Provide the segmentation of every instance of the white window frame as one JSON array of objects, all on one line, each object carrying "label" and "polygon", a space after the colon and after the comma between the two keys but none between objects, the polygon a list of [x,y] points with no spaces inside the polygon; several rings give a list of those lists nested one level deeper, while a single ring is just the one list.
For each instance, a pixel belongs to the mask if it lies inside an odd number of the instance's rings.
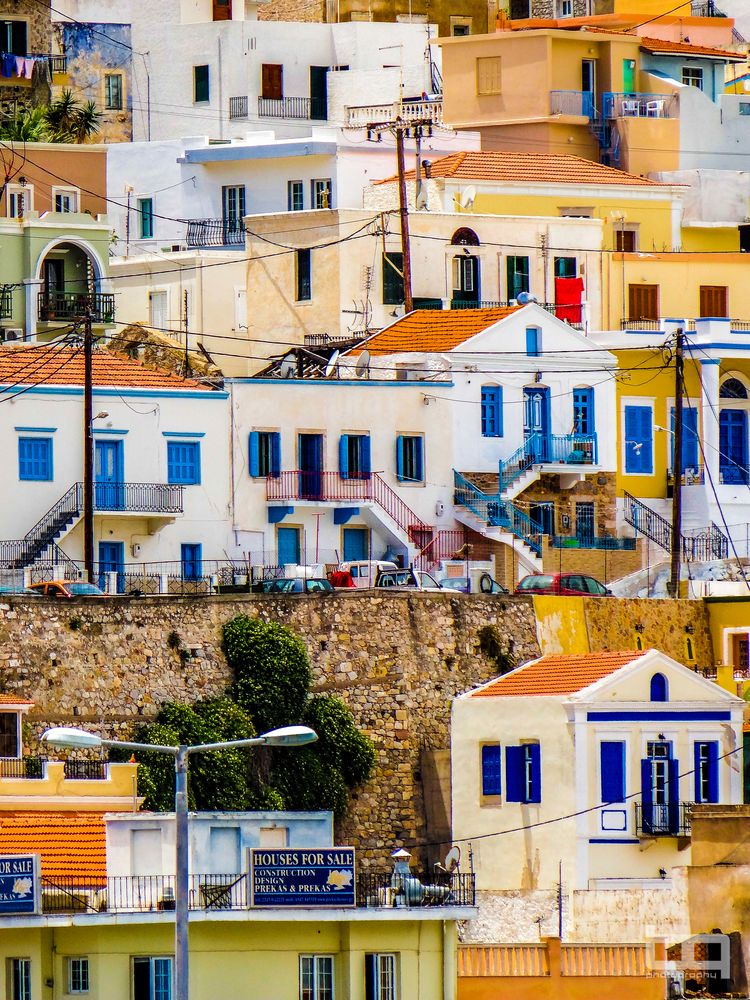
[{"label": "white window frame", "polygon": [[[31,972],[31,959],[28,957],[8,957],[6,967],[8,979],[7,997],[11,1000],[31,1000],[32,995]],[[17,995],[14,989],[14,970],[16,963],[18,963],[19,975],[19,990]]]},{"label": "white window frame", "polygon": [[312,995],[311,1000],[320,1000],[326,994],[321,994],[319,978],[321,971],[320,966],[324,963],[328,964],[330,976],[330,1000],[334,1000],[335,994],[335,965],[334,956],[330,954],[321,954],[308,953],[299,955],[299,992],[300,1000],[303,1000],[303,963],[312,962]]},{"label": "white window frame", "polygon": [[681,71],[681,81],[684,86],[689,86],[694,87],[702,92],[704,90],[705,76],[703,67],[683,65]]},{"label": "white window frame", "polygon": [[398,953],[385,952],[383,953],[372,953],[375,959],[375,980],[373,984],[373,994],[374,1000],[398,1000],[399,993],[398,986]]},{"label": "white window frame", "polygon": [[[176,334],[171,333],[170,322],[170,288],[162,286],[156,286],[148,290],[148,321],[149,325],[163,333],[174,336]],[[161,296],[164,295],[164,312],[163,323],[157,325],[154,321],[153,308],[153,296]]]},{"label": "white window frame", "polygon": [[[103,102],[105,110],[110,111],[120,111],[124,110],[125,103],[124,84],[124,74],[114,71],[109,72],[105,71],[103,80],[104,96]],[[110,103],[110,92],[108,84],[109,79],[119,78],[119,104],[114,105]]]},{"label": "white window frame", "polygon": [[34,186],[29,184],[25,185],[15,184],[7,184],[6,191],[6,217],[11,218],[22,218],[18,211],[18,205],[17,200],[20,195],[24,196],[23,213],[24,217],[34,210]]},{"label": "white window frame", "polygon": [[[134,964],[136,960],[148,960],[150,967],[150,992],[149,1000],[155,1000],[155,980],[154,963],[158,961],[165,961],[169,963],[170,979],[169,998],[172,1000],[174,993],[174,958],[170,955],[134,955],[131,960],[131,977],[134,973]],[[131,997],[133,996],[134,984],[131,987]]]},{"label": "white window frame", "polygon": [[[596,776],[595,797],[600,807],[598,811],[598,832],[608,838],[630,837],[632,828],[631,812],[628,796],[633,778],[633,768],[631,760],[631,734],[625,730],[602,730],[595,733],[596,759]],[[621,804],[615,803],[606,806],[599,802],[602,780],[601,757],[601,746],[602,742],[621,742],[625,744],[625,786],[626,802]],[[616,828],[616,814],[621,815],[623,820],[621,828]]]},{"label": "white window frame", "polygon": [[[311,182],[312,204],[311,208],[314,209],[332,208],[333,200],[333,186],[331,178],[312,178]],[[328,196],[328,205],[324,205],[318,204],[319,197],[327,192]]]},{"label": "white window frame", "polygon": [[[656,409],[656,397],[622,397],[620,404],[620,414],[621,440],[620,444],[621,450],[621,466],[624,476],[643,478],[652,478],[656,474],[655,455],[656,441],[655,437],[656,425],[655,415]],[[627,472],[627,443],[625,435],[625,415],[627,406],[650,407],[652,412],[651,461],[652,472]]]},{"label": "white window frame", "polygon": [[[89,960],[87,956],[69,956],[66,961],[67,966],[66,991],[68,994],[75,995],[87,994],[90,990],[90,971]],[[85,983],[85,988],[82,984],[79,988],[74,988],[73,977],[73,971],[75,963],[79,963],[78,976],[81,983]]]},{"label": "white window frame", "polygon": [[51,191],[52,195],[52,207],[54,212],[57,212],[56,200],[58,196],[71,198],[71,207],[68,209],[62,209],[63,212],[75,213],[79,211],[79,199],[80,193],[78,188],[66,186],[53,186]]}]

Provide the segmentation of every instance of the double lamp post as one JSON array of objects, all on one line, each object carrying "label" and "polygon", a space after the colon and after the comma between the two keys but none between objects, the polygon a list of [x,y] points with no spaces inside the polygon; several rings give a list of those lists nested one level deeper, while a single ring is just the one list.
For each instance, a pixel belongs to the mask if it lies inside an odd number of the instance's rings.
[{"label": "double lamp post", "polygon": [[196,745],[165,746],[103,739],[97,735],[77,728],[55,727],[43,732],[42,740],[52,747],[60,749],[86,749],[120,747],[124,749],[161,753],[173,756],[175,768],[175,841],[176,853],[175,876],[175,972],[174,976],[175,1000],[189,1000],[189,950],[188,931],[189,909],[189,861],[187,777],[189,756],[194,753],[256,746],[289,747],[304,745],[318,740],[317,734],[310,728],[303,726],[290,726],[273,730],[255,738]]}]

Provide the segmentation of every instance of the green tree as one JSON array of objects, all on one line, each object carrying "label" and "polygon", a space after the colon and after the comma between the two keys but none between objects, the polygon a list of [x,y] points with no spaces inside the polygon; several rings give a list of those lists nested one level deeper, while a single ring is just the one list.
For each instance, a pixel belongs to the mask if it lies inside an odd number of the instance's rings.
[{"label": "green tree", "polygon": [[99,133],[102,115],[92,101],[80,102],[76,100],[70,90],[64,90],[59,97],[46,106],[36,106],[19,109],[14,115],[0,120],[0,140],[26,142],[31,141],[61,143],[83,143]]}]

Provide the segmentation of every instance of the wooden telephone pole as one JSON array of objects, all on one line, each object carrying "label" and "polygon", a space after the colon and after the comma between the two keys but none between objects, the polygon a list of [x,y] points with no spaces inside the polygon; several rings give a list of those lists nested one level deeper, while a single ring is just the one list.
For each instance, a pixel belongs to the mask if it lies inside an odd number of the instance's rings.
[{"label": "wooden telephone pole", "polygon": [[669,590],[671,597],[678,598],[680,590],[682,535],[681,525],[682,513],[682,493],[683,457],[682,453],[683,431],[683,399],[684,383],[683,328],[678,328],[676,335],[675,364],[675,396],[673,446],[673,483],[671,553],[671,568]]},{"label": "wooden telephone pole", "polygon": [[83,321],[84,377],[84,410],[83,414],[84,430],[83,526],[84,532],[84,566],[89,582],[93,582],[94,572],[94,513],[93,426],[93,342],[91,313],[88,311]]},{"label": "wooden telephone pole", "polygon": [[410,313],[413,309],[410,244],[409,233],[408,208],[405,175],[404,127],[399,122],[395,128],[395,133],[397,156],[400,222],[401,236],[402,258],[405,313]]}]

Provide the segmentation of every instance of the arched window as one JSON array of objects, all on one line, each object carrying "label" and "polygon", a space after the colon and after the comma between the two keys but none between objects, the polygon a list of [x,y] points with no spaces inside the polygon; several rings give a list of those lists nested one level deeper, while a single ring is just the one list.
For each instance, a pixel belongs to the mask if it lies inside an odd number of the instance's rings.
[{"label": "arched window", "polygon": [[668,702],[668,682],[665,676],[660,673],[655,673],[652,677],[650,683],[650,700],[653,702]]},{"label": "arched window", "polygon": [[720,388],[720,398],[727,399],[748,399],[748,392],[746,387],[739,379],[730,377],[724,381]]},{"label": "arched window", "polygon": [[456,246],[479,246],[480,242],[476,233],[468,227],[461,227],[455,231],[451,239],[451,245]]}]

